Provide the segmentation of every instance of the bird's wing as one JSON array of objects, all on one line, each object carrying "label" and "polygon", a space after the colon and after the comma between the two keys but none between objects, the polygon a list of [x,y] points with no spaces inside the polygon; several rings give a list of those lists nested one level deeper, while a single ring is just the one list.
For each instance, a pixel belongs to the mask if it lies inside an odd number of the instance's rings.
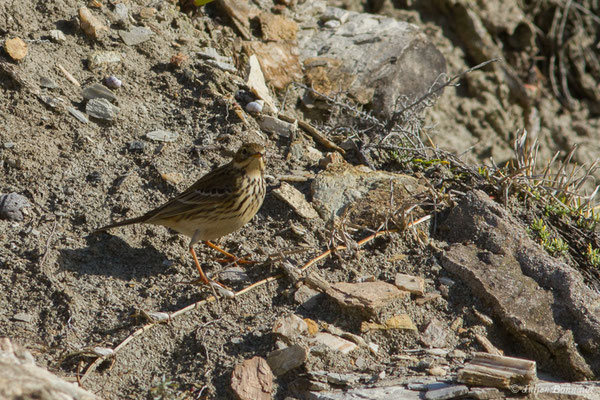
[{"label": "bird's wing", "polygon": [[160,207],[147,213],[145,216],[148,222],[174,217],[183,214],[196,210],[201,212],[213,210],[235,191],[238,184],[238,179],[242,178],[227,164],[216,169],[201,178],[186,190]]}]

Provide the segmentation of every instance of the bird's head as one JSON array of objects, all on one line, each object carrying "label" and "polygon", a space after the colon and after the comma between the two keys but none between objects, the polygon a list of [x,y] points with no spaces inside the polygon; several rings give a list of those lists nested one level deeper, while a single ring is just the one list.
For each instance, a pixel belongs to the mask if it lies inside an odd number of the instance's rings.
[{"label": "bird's head", "polygon": [[235,167],[246,170],[248,172],[258,172],[262,174],[264,172],[265,168],[264,156],[265,152],[264,146],[256,143],[245,143],[237,151],[233,159],[233,163]]}]

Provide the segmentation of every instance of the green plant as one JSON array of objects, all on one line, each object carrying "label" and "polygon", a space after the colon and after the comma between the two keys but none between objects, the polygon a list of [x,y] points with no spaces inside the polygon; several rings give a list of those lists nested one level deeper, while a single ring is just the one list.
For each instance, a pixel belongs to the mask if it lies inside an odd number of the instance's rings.
[{"label": "green plant", "polygon": [[548,253],[554,256],[559,255],[565,255],[568,253],[569,247],[567,242],[560,238],[556,237],[553,238],[547,226],[541,217],[535,220],[529,227],[529,231],[535,233],[539,239],[539,242]]},{"label": "green plant", "polygon": [[554,238],[545,244],[544,248],[552,255],[564,255],[568,254],[569,247],[567,243],[563,240],[560,238]]},{"label": "green plant", "polygon": [[179,384],[171,380],[169,380],[163,375],[159,382],[154,386],[150,390],[150,395],[153,400],[161,400],[176,399],[177,393],[178,387],[179,389]]},{"label": "green plant", "polygon": [[548,241],[550,235],[548,231],[548,229],[542,218],[540,218],[536,220],[530,225],[530,230],[536,233],[539,238],[544,242]]},{"label": "green plant", "polygon": [[588,246],[586,256],[591,265],[597,268],[600,267],[600,249],[594,249],[591,244],[588,244]]}]

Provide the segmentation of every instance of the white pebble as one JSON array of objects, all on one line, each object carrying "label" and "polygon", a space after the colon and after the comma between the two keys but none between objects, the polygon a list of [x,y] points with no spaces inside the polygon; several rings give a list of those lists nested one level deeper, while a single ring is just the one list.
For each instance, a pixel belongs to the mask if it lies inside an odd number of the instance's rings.
[{"label": "white pebble", "polygon": [[110,76],[105,78],[104,82],[106,86],[112,89],[116,89],[121,87],[123,82],[116,77],[114,76]]},{"label": "white pebble", "polygon": [[246,111],[253,113],[261,113],[263,109],[264,105],[264,101],[262,100],[258,100],[250,102],[246,105]]}]

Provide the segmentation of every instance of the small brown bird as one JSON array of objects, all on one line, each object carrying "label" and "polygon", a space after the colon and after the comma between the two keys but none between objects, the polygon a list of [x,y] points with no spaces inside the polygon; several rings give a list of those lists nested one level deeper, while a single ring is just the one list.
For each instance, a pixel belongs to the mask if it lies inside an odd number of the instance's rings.
[{"label": "small brown bird", "polygon": [[238,259],[234,256],[210,242],[237,230],[250,221],[261,207],[266,193],[266,186],[264,178],[265,167],[264,156],[265,149],[261,144],[248,143],[242,145],[236,153],[231,162],[208,173],[186,190],[163,205],[146,213],[145,215],[108,225],[97,230],[102,231],[121,226],[139,223],[144,223],[166,226],[191,238],[189,249],[199,272],[201,281],[207,284],[211,283],[202,270],[193,247],[198,241],[203,241],[210,247],[219,251],[232,260]]}]

